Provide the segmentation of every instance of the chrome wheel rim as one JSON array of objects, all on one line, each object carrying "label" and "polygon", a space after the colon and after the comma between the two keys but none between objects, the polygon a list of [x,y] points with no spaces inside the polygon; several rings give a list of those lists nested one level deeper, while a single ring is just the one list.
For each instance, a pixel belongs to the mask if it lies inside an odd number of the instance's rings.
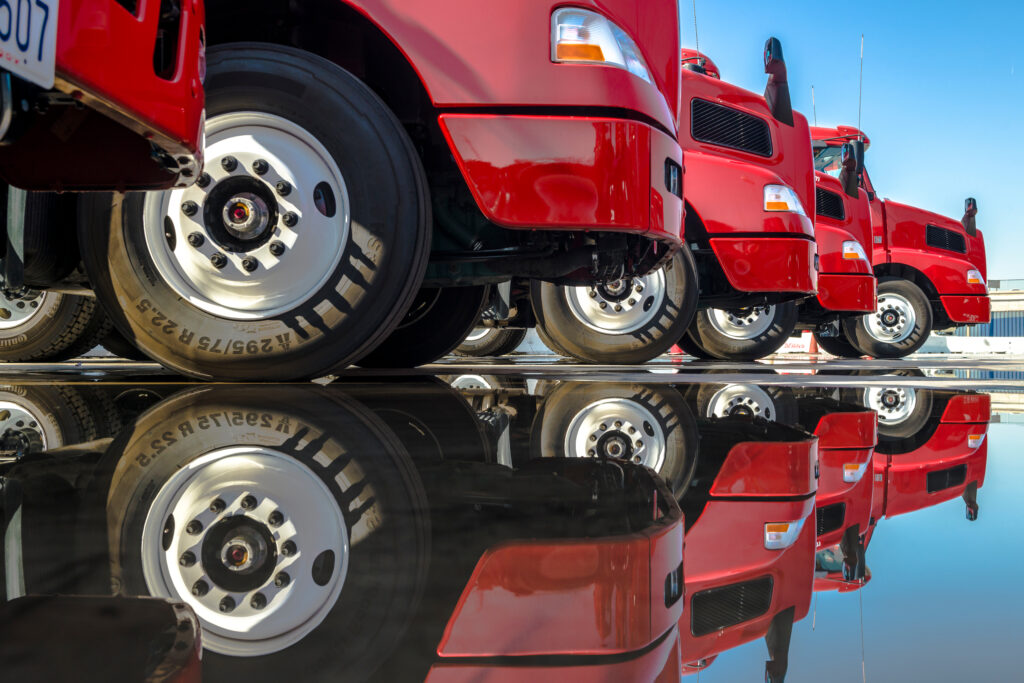
[{"label": "chrome wheel rim", "polygon": [[756,385],[737,384],[726,386],[718,390],[710,399],[705,411],[706,417],[727,417],[736,415],[754,417],[760,417],[770,421],[775,421],[777,417],[775,405],[770,395],[762,388]]},{"label": "chrome wheel rim", "polygon": [[916,406],[916,389],[909,387],[897,387],[871,387],[866,389],[864,393],[864,405],[876,412],[880,425],[894,425],[902,423],[912,415]]},{"label": "chrome wheel rim", "polygon": [[660,423],[650,410],[636,401],[625,398],[608,398],[589,404],[574,417],[567,431],[563,446],[566,457],[599,457],[633,462],[660,471],[664,464],[667,447],[667,440]]},{"label": "chrome wheel rim", "polygon": [[0,330],[13,329],[26,323],[37,315],[46,303],[51,302],[62,295],[52,292],[45,292],[37,290],[27,290],[23,296],[10,298],[0,293]]},{"label": "chrome wheel rim", "polygon": [[866,329],[871,337],[877,341],[889,343],[898,343],[907,339],[915,329],[916,323],[916,311],[908,299],[898,294],[887,293],[878,295],[878,304],[876,312],[865,316]]},{"label": "chrome wheel rim", "polygon": [[230,656],[257,656],[279,651],[301,640],[321,623],[338,599],[348,571],[349,535],[342,512],[326,484],[297,460],[273,449],[257,447],[230,447],[207,453],[176,472],[159,490],[145,520],[141,545],[143,576],[151,594],[185,602],[194,610],[202,625],[204,648]]},{"label": "chrome wheel rim", "polygon": [[259,112],[236,112],[213,117],[206,124],[207,159],[203,181],[188,188],[146,194],[143,213],[144,233],[148,251],[160,276],[178,295],[205,312],[232,320],[259,320],[281,315],[305,303],[327,283],[339,264],[350,233],[349,198],[343,176],[325,147],[303,127],[281,117]]},{"label": "chrome wheel rim", "polygon": [[27,398],[11,397],[4,391],[0,396],[0,434],[19,437],[26,452],[39,452],[64,445],[60,437],[60,432],[51,414]]},{"label": "chrome wheel rim", "polygon": [[642,277],[624,278],[607,283],[584,287],[563,287],[562,290],[573,316],[587,327],[601,333],[610,334],[627,334],[646,328],[656,320],[666,297],[666,280],[663,268]]},{"label": "chrome wheel rim", "polygon": [[476,342],[486,337],[493,331],[492,328],[482,327],[475,327],[465,340],[467,342]]},{"label": "chrome wheel rim", "polygon": [[708,309],[707,313],[709,322],[714,330],[725,337],[742,340],[748,340],[753,339],[765,333],[771,326],[774,320],[775,312],[775,305],[759,305],[738,309]]}]

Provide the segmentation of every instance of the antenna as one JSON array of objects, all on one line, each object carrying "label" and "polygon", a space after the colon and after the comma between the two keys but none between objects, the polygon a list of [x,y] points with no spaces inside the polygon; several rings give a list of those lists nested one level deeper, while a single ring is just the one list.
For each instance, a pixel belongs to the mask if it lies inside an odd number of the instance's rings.
[{"label": "antenna", "polygon": [[693,0],[692,4],[693,6],[694,25],[695,37],[695,49],[699,54],[699,37],[698,30],[697,21],[696,0]]},{"label": "antenna", "polygon": [[860,628],[861,653],[862,673],[862,679],[863,683],[866,683],[866,670],[865,653],[864,638],[863,615],[863,599],[862,595],[864,586],[862,578],[861,583],[861,587],[857,590],[859,602]]},{"label": "antenna", "polygon": [[861,35],[860,58],[860,74],[859,83],[858,106],[858,130],[862,130],[861,125],[862,98],[863,86],[863,67],[864,45],[864,34]]},{"label": "antenna", "polygon": [[815,96],[814,85],[811,86],[812,106],[814,125],[817,126],[816,109]]}]

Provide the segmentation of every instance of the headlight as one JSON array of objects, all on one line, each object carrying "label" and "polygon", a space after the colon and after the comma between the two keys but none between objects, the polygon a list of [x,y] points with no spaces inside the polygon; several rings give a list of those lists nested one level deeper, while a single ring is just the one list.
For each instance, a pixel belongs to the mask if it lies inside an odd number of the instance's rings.
[{"label": "headlight", "polygon": [[764,210],[774,212],[791,212],[806,216],[805,210],[795,192],[787,186],[783,185],[767,185],[764,189]]},{"label": "headlight", "polygon": [[778,550],[787,548],[795,542],[800,532],[803,525],[803,520],[795,522],[786,522],[768,523],[764,525],[765,540],[764,543],[766,549],[773,550]]},{"label": "headlight", "polygon": [[576,8],[561,8],[552,13],[551,56],[552,62],[600,64],[622,68],[650,83],[652,82],[648,68],[635,42],[620,28],[603,16],[595,12]]},{"label": "headlight", "polygon": [[976,449],[980,447],[984,441],[986,434],[982,433],[980,434],[969,434],[967,438],[968,446],[972,449]]},{"label": "headlight", "polygon": [[867,468],[867,463],[860,464],[854,463],[847,463],[843,465],[843,481],[846,483],[856,483],[862,478]]},{"label": "headlight", "polygon": [[971,269],[966,272],[966,277],[968,284],[974,284],[986,286],[987,290],[987,286],[983,277],[979,270]]},{"label": "headlight", "polygon": [[861,244],[857,241],[852,240],[842,242],[842,259],[856,260],[858,259],[868,261],[867,255]]}]

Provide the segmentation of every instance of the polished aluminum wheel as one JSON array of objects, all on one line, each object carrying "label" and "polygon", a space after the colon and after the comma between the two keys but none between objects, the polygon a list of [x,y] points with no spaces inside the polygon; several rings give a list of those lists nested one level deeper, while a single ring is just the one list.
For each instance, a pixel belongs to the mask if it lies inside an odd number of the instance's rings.
[{"label": "polished aluminum wheel", "polygon": [[20,296],[9,297],[0,292],[0,330],[12,329],[24,324],[37,315],[46,303],[59,298],[61,294],[53,292],[44,292],[37,290],[28,290]]},{"label": "polished aluminum wheel", "polygon": [[889,343],[898,343],[907,339],[915,328],[917,320],[915,309],[909,300],[899,294],[887,293],[878,295],[877,312],[865,316],[865,326],[869,335],[877,341]]},{"label": "polished aluminum wheel", "polygon": [[647,327],[656,320],[666,295],[666,282],[664,269],[659,269],[643,277],[624,278],[607,283],[584,287],[566,287],[562,288],[571,312],[584,325],[598,332],[608,334],[628,334]]},{"label": "polished aluminum wheel", "polygon": [[754,339],[769,330],[774,321],[776,307],[771,305],[760,305],[737,309],[708,309],[707,315],[710,323],[714,330],[724,336],[732,339],[745,340]]},{"label": "polished aluminum wheel", "polygon": [[760,417],[770,421],[777,420],[775,403],[769,394],[760,386],[745,384],[733,384],[724,386],[715,393],[708,402],[705,411],[705,417],[726,417],[739,415],[753,417]]},{"label": "polished aluminum wheel", "polygon": [[913,414],[917,404],[916,390],[911,387],[868,387],[864,393],[864,405],[876,412],[880,425],[895,425],[904,422]]},{"label": "polished aluminum wheel", "polygon": [[639,402],[628,398],[608,398],[589,404],[574,417],[568,428],[564,442],[565,457],[599,457],[629,461],[660,471],[664,464],[667,450],[666,436],[655,415]]}]

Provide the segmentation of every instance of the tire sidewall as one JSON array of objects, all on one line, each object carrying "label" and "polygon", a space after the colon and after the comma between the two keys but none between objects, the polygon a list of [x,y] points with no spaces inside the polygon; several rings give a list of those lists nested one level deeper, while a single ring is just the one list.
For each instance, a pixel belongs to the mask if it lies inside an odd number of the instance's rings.
[{"label": "tire sidewall", "polygon": [[883,342],[872,337],[867,330],[866,321],[871,314],[844,319],[843,324],[843,331],[854,347],[867,355],[877,358],[902,358],[918,350],[927,340],[932,329],[932,312],[930,304],[923,291],[915,284],[907,280],[892,278],[881,278],[878,282],[878,297],[890,293],[899,294],[907,299],[915,309],[916,319],[915,328],[907,338],[898,343]]},{"label": "tire sidewall", "polygon": [[756,360],[772,354],[782,347],[795,329],[798,318],[797,306],[792,301],[773,305],[774,318],[768,329],[754,338],[742,340],[729,337],[721,333],[711,324],[711,308],[703,309],[696,314],[693,324],[688,332],[692,341],[714,358],[720,360],[736,360],[741,361]]}]

